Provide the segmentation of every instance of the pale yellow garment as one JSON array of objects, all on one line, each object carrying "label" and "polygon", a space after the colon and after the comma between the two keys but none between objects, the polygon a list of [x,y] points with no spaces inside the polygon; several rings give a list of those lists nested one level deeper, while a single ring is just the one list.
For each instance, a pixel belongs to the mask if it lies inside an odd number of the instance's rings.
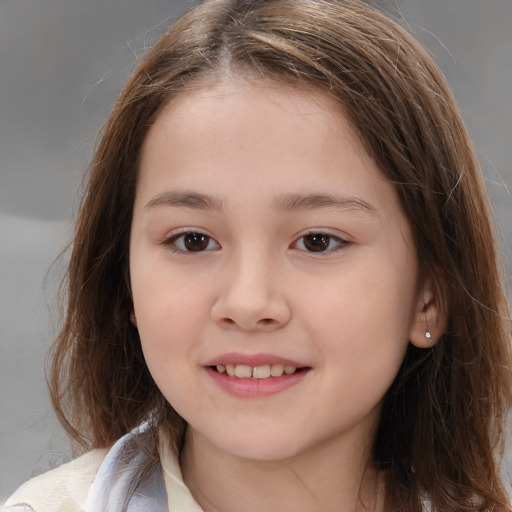
[{"label": "pale yellow garment", "polygon": [[98,449],[90,452],[70,462],[36,477],[23,484],[8,500],[5,505],[6,510],[11,506],[25,505],[37,512],[79,512],[83,511],[88,492],[100,465],[108,451],[107,449]]},{"label": "pale yellow garment", "polygon": [[[88,493],[100,465],[107,453],[108,449],[98,449],[90,452],[66,464],[30,480],[21,486],[8,500],[5,505],[5,511],[9,512],[9,507],[20,506],[29,507],[36,512],[83,512]],[[161,435],[159,449],[160,456],[168,499],[168,509],[173,512],[203,512],[184,483],[179,465],[178,459],[170,448],[166,436]]]},{"label": "pale yellow garment", "polygon": [[179,461],[170,445],[169,441],[167,436],[159,435],[159,450],[163,472],[165,485],[168,498],[168,510],[174,512],[203,512],[203,509],[197,504],[183,480],[179,463]]}]

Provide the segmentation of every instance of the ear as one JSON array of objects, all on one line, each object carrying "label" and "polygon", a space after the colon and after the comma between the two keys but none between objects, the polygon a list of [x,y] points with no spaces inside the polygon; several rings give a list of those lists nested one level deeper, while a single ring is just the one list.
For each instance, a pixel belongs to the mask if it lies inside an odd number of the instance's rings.
[{"label": "ear", "polygon": [[446,329],[447,319],[448,315],[438,290],[434,285],[431,279],[425,281],[418,294],[418,300],[414,317],[410,333],[410,340],[413,345],[419,348],[429,348],[436,344]]},{"label": "ear", "polygon": [[135,313],[133,309],[130,312],[130,320],[132,324],[136,329],[137,327],[137,321]]}]

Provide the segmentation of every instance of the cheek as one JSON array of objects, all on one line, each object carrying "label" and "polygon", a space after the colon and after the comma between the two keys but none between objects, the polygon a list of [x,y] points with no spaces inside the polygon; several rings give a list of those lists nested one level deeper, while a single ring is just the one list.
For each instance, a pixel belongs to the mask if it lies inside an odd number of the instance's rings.
[{"label": "cheek", "polygon": [[166,259],[165,254],[158,257],[149,255],[133,262],[131,270],[132,290],[134,306],[138,322],[142,329],[155,330],[161,329],[165,331],[169,331],[169,326],[174,324],[177,329],[183,323],[191,323],[195,313],[200,309],[204,298],[200,284],[196,280],[188,278],[186,274],[174,270]]},{"label": "cheek", "polygon": [[335,362],[341,368],[353,367],[360,369],[361,376],[371,377],[372,372],[388,371],[393,374],[400,365],[407,347],[416,304],[415,277],[415,266],[406,261],[401,265],[390,259],[381,258],[377,261],[361,262],[320,289],[309,302],[309,317],[312,322],[310,329],[320,335],[319,342],[322,346],[323,359]]},{"label": "cheek", "polygon": [[189,349],[191,344],[190,340],[195,338],[201,329],[200,306],[197,301],[191,301],[180,298],[174,299],[164,296],[155,296],[151,301],[136,303],[137,320],[139,333],[143,346],[150,346],[155,350],[170,352]]},{"label": "cheek", "polygon": [[329,328],[323,330],[323,337],[317,340],[321,351],[321,358],[323,385],[333,392],[327,395],[329,409],[339,411],[340,423],[346,414],[353,418],[362,418],[371,410],[376,409],[394,380],[402,363],[408,344],[408,321],[398,322],[391,314],[400,314],[395,307],[367,295],[365,301],[348,300],[341,304],[341,311],[331,311],[324,319],[319,315],[320,324]]},{"label": "cheek", "polygon": [[167,301],[154,302],[154,307],[149,309],[145,307],[139,308],[138,327],[142,350],[147,366],[156,384],[169,402],[174,405],[183,396],[192,394],[192,390],[188,389],[191,374],[194,370],[194,362],[197,358],[195,355],[197,347],[194,341],[201,337],[194,331],[199,328],[198,318],[194,316],[195,309],[188,307],[181,301]]},{"label": "cheek", "polygon": [[196,343],[201,337],[201,332],[204,326],[204,317],[206,305],[206,299],[199,286],[189,286],[184,282],[164,273],[148,273],[148,275],[138,275],[132,286],[134,305],[142,348],[149,368],[155,379],[159,381],[157,373],[174,372],[184,372],[184,361],[191,359],[196,348]]},{"label": "cheek", "polygon": [[[341,333],[352,333],[359,338],[366,333],[381,334],[385,339],[387,333],[401,334],[401,337],[407,337],[415,309],[415,298],[414,279],[402,276],[400,271],[385,271],[384,265],[379,266],[381,272],[370,265],[360,270],[350,271],[344,276],[332,281],[323,290],[318,290],[314,299],[310,298],[309,303],[315,312],[312,317],[317,316],[326,327],[330,326]],[[407,268],[402,273],[407,274]]]}]

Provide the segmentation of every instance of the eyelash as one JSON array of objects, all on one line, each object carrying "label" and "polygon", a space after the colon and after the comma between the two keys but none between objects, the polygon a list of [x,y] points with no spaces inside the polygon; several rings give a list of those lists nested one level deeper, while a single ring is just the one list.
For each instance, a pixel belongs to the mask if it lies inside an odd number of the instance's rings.
[{"label": "eyelash", "polygon": [[[337,236],[321,231],[310,231],[299,238],[292,245],[293,248],[298,248],[299,244],[304,247],[299,249],[313,254],[326,254],[335,252],[349,245],[349,242]],[[315,244],[319,244],[317,247],[321,250],[307,250],[305,242],[307,239]],[[327,245],[323,251],[322,249],[327,241]],[[330,247],[334,241],[335,247]]]},{"label": "eyelash", "polygon": [[[212,237],[200,231],[189,230],[171,236],[163,241],[163,245],[169,248],[172,252],[181,253],[201,253],[218,249],[222,247]],[[318,231],[310,231],[300,237],[290,245],[291,248],[300,250],[307,253],[316,254],[328,254],[339,250],[349,245],[350,242],[329,233]],[[191,250],[186,246],[187,241],[186,237],[191,237],[188,242],[200,242],[198,250]],[[305,241],[315,244],[319,250],[314,249],[308,250]],[[334,243],[335,247],[329,247]],[[213,243],[215,247],[210,247]]]},{"label": "eyelash", "polygon": [[[173,252],[180,253],[200,253],[220,248],[220,245],[210,236],[200,231],[189,230],[171,236],[162,242],[168,248]],[[196,241],[206,242],[206,246],[202,249],[196,251],[187,249],[186,245],[186,236],[192,237],[196,237]],[[216,245],[213,249],[209,247],[212,243]],[[178,247],[178,243],[182,245],[182,247]]]}]

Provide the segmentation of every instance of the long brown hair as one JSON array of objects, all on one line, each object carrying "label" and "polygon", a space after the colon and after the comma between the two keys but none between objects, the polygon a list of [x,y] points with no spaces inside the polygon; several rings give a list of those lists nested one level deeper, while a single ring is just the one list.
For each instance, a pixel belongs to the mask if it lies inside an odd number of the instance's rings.
[{"label": "long brown hair", "polygon": [[50,383],[55,410],[71,437],[86,447],[107,446],[144,420],[173,429],[176,442],[184,425],[155,385],[144,362],[137,331],[130,323],[131,297],[128,270],[128,245],[140,150],[151,123],[167,103],[189,90],[231,73],[315,88],[336,99],[385,177],[394,184],[411,226],[422,277],[433,281],[449,318],[446,331],[434,347],[423,350],[410,346],[397,377],[385,398],[373,452],[374,463],[387,477],[387,510],[420,511],[422,499],[429,499],[432,511],[510,511],[498,463],[507,411],[512,401],[510,338],[510,319],[499,276],[488,202],[475,152],[452,94],[437,66],[424,50],[398,23],[358,0],[211,0],[196,7],[175,23],[141,62],[120,96],[107,123],[91,165],[88,186],[79,212],[67,281],[67,312],[62,329],[54,345]]}]

